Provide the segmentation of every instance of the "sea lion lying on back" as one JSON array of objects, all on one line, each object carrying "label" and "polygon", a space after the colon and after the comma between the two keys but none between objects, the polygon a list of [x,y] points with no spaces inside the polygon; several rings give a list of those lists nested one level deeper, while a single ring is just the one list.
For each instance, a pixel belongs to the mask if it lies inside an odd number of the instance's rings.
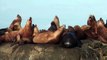
[{"label": "sea lion lying on back", "polygon": [[10,30],[13,31],[19,31],[21,28],[21,23],[22,19],[20,15],[17,15],[17,18],[13,20],[13,21],[9,27]]},{"label": "sea lion lying on back", "polygon": [[37,26],[35,25],[33,36],[34,36],[33,41],[33,43],[57,43],[59,40],[59,38],[64,29],[64,26],[62,26],[55,31],[56,32],[49,31],[40,33]]},{"label": "sea lion lying on back", "polygon": [[32,27],[32,18],[30,17],[28,21],[27,19],[26,26],[25,24],[24,28],[20,29],[19,32],[19,37],[20,39],[16,42],[33,42],[31,41],[32,39],[33,30]]}]

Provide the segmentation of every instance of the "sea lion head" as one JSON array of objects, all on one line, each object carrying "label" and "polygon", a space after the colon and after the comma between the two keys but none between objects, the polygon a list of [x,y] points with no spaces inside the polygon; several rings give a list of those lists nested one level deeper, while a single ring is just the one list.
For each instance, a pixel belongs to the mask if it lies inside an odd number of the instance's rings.
[{"label": "sea lion head", "polygon": [[76,37],[75,32],[67,32],[67,33],[63,35],[61,40],[60,43],[62,47],[68,48],[72,48],[80,45],[81,42],[78,40],[77,39],[77,35]]},{"label": "sea lion head", "polygon": [[32,17],[30,17],[28,21],[27,19],[26,25],[28,26],[31,26],[32,24]]},{"label": "sea lion head", "polygon": [[51,25],[49,29],[47,30],[52,31],[53,31],[53,32],[57,30],[57,26],[53,20],[51,23]]},{"label": "sea lion head", "polygon": [[87,22],[87,25],[92,26],[95,24],[96,20],[95,16],[94,15],[90,15]]}]

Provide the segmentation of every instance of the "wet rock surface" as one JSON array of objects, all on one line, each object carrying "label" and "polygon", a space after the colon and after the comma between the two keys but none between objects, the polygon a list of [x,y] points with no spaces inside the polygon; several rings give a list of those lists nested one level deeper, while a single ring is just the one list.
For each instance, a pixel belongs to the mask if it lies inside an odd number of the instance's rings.
[{"label": "wet rock surface", "polygon": [[13,46],[13,43],[4,43],[0,44],[0,60],[107,60],[107,45],[95,40],[91,39],[86,39],[88,40],[82,40],[82,44],[83,43],[81,47],[69,48],[64,48],[60,47],[57,43],[56,45],[54,44],[26,44],[22,45],[14,44]]}]

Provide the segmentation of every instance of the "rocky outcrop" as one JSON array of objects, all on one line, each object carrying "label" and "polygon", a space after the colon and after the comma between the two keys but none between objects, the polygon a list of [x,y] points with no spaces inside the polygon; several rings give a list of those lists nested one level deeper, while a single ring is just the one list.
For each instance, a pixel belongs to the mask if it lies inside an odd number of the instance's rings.
[{"label": "rocky outcrop", "polygon": [[61,45],[55,44],[27,44],[21,45],[10,43],[4,43],[0,44],[0,60],[107,60],[107,45],[101,43],[101,42],[91,39],[86,39],[88,40],[82,40],[82,44],[83,43],[81,47],[69,48],[63,48],[59,46]]}]

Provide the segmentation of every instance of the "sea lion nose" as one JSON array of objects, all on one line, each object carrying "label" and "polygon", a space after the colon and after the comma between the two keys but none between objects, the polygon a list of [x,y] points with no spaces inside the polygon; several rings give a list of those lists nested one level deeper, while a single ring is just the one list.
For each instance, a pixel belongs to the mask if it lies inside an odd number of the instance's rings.
[{"label": "sea lion nose", "polygon": [[72,44],[68,41],[66,42],[64,42],[65,47],[67,48],[71,47]]}]

